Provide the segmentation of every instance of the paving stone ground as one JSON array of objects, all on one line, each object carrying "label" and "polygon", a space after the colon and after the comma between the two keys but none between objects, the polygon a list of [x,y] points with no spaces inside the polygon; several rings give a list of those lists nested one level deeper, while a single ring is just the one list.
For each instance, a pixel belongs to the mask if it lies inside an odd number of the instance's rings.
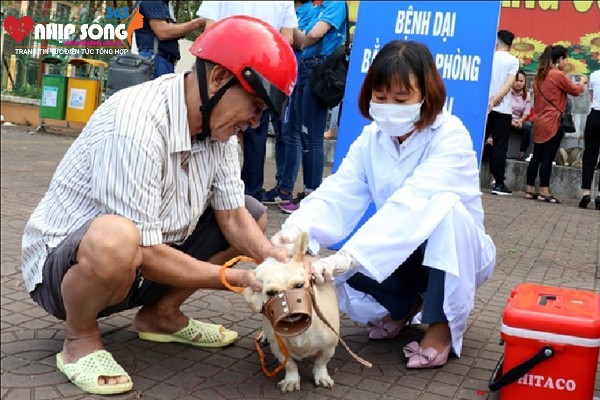
[{"label": "paving stone ground", "polygon": [[[101,319],[100,325],[106,347],[132,376],[135,384],[134,392],[109,397],[116,399],[178,400],[199,399],[298,399],[439,400],[443,399],[482,400],[500,398],[488,391],[488,381],[504,349],[500,342],[500,327],[503,310],[512,289],[522,281],[599,292],[600,214],[594,210],[580,210],[574,200],[557,205],[525,200],[520,192],[511,197],[498,197],[484,192],[485,224],[497,247],[497,265],[493,277],[477,291],[474,311],[470,317],[461,359],[452,358],[443,369],[413,371],[406,369],[401,347],[411,340],[420,338],[424,331],[422,326],[411,326],[398,338],[390,341],[372,342],[367,339],[364,327],[343,317],[342,334],[353,350],[375,364],[370,370],[354,362],[340,345],[328,366],[336,383],[332,390],[315,387],[311,379],[312,362],[301,362],[302,391],[282,395],[276,388],[277,379],[269,379],[262,374],[253,339],[260,326],[260,318],[252,314],[240,296],[230,292],[198,291],[183,307],[190,317],[225,325],[239,331],[241,339],[228,348],[216,350],[192,349],[178,344],[157,344],[139,340],[131,324],[134,310]],[[1,136],[1,385],[0,396],[2,400],[38,400],[103,398],[85,394],[73,386],[55,367],[55,354],[61,349],[63,337],[62,324],[33,303],[26,292],[20,273],[20,253],[21,237],[25,222],[45,192],[54,170],[73,138],[43,134],[29,134],[30,127],[3,126]],[[276,206],[269,206],[268,235],[273,234],[286,217]],[[266,168],[266,188],[273,186],[274,161],[268,160]],[[595,396],[600,397],[600,371],[595,374]],[[267,359],[271,368],[275,367],[274,359],[267,349]]]}]

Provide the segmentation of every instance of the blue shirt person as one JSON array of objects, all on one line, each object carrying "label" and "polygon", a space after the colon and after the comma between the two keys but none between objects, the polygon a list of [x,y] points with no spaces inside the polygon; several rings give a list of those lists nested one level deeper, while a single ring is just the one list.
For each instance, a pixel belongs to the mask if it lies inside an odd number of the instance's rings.
[{"label": "blue shirt person", "polygon": [[[144,16],[143,27],[135,31],[137,46],[139,50],[139,54],[147,58],[152,58],[154,55],[154,78],[158,77],[162,75],[174,72],[175,63],[180,59],[179,45],[178,40],[193,30],[201,28],[205,24],[205,19],[197,18],[185,23],[177,24],[172,6],[168,0],[145,0],[138,3],[140,13]],[[154,54],[155,38],[157,39],[157,54]]]},{"label": "blue shirt person", "polygon": [[[279,204],[280,209],[287,213],[291,213],[298,209],[300,201],[317,188],[322,183],[324,164],[324,134],[326,127],[328,107],[311,92],[310,81],[314,68],[325,60],[327,56],[331,55],[334,49],[344,43],[346,36],[347,6],[345,1],[325,1],[321,4],[316,6],[304,31],[305,35],[301,48],[300,61],[298,67],[298,79],[291,105],[296,115],[296,121],[290,122],[301,128],[302,136],[296,127],[296,139],[294,143],[301,142],[302,165],[304,190],[299,193],[297,197]],[[288,190],[285,184],[281,183],[281,190]]]},{"label": "blue shirt person", "polygon": [[320,55],[326,56],[331,54],[335,48],[344,43],[346,36],[346,16],[347,10],[345,2],[333,1],[325,1],[320,5],[315,7],[315,11],[310,14],[311,20],[307,23],[305,31],[308,34],[315,26],[319,22],[324,22],[332,26],[322,37],[321,39],[307,46],[311,42],[307,42],[303,48],[301,58],[316,57],[319,43],[321,43]]}]

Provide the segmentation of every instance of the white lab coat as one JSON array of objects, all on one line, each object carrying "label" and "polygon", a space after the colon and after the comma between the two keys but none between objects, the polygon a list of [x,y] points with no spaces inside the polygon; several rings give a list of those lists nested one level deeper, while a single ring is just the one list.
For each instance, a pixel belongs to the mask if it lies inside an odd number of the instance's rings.
[{"label": "white lab coat", "polygon": [[443,308],[450,327],[454,352],[459,356],[468,317],[473,307],[475,289],[491,276],[495,264],[496,250],[491,238],[485,234],[477,160],[469,133],[458,118],[445,112],[439,115],[433,125],[413,135],[401,145],[377,130],[376,123],[368,124],[352,145],[337,172],[326,178],[319,188],[305,199],[298,210],[287,219],[283,226],[296,225],[310,234],[312,250],[318,250],[319,245],[329,246],[339,242],[352,233],[370,203],[374,202],[377,211],[352,235],[342,248],[354,257],[361,267],[336,278],[340,308],[354,320],[364,323],[382,318],[388,313],[372,296],[355,290],[344,282],[357,270],[381,283],[423,243],[427,240],[423,264],[446,272]]}]

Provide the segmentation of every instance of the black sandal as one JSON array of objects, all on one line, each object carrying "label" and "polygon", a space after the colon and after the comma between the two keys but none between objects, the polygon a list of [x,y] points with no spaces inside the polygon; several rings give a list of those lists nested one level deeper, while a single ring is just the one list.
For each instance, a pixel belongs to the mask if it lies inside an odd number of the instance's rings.
[{"label": "black sandal", "polygon": [[538,198],[541,202],[542,201],[549,203],[556,204],[558,204],[562,202],[557,198],[552,195],[549,195],[545,196],[541,194],[538,197]]},{"label": "black sandal", "polygon": [[579,207],[583,209],[586,209],[588,205],[591,201],[591,196],[589,195],[584,195],[581,200],[579,204]]},{"label": "black sandal", "polygon": [[526,191],[525,194],[525,198],[531,200],[538,199],[538,198],[540,194],[536,192],[532,192]]}]

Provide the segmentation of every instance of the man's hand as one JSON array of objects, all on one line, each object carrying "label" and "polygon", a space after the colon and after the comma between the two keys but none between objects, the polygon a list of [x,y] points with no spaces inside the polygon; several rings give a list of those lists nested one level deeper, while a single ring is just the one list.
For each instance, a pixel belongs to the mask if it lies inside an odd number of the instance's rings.
[{"label": "man's hand", "polygon": [[262,289],[262,282],[256,279],[256,275],[254,270],[234,270],[239,273],[239,287],[250,287],[253,291],[260,292]]},{"label": "man's hand", "polygon": [[344,273],[353,268],[355,268],[359,265],[351,255],[344,251],[338,251],[337,253],[317,261],[312,264],[312,274],[317,284],[333,281],[333,277]]},{"label": "man's hand", "polygon": [[292,225],[284,228],[275,234],[271,239],[271,243],[276,247],[283,248],[287,250],[288,254],[291,254],[293,247],[295,243],[300,237],[302,233],[301,229],[298,226]]},{"label": "man's hand", "polygon": [[284,247],[273,247],[265,254],[265,258],[269,257],[274,258],[283,263],[286,263],[290,261],[290,252]]},{"label": "man's hand", "polygon": [[498,106],[502,103],[504,96],[498,98],[495,96],[494,96],[490,98],[488,102],[488,110],[487,108],[488,113],[492,111],[494,107]]},{"label": "man's hand", "polygon": [[207,20],[206,18],[196,18],[191,21],[195,27],[195,29],[204,29],[206,24]]}]

